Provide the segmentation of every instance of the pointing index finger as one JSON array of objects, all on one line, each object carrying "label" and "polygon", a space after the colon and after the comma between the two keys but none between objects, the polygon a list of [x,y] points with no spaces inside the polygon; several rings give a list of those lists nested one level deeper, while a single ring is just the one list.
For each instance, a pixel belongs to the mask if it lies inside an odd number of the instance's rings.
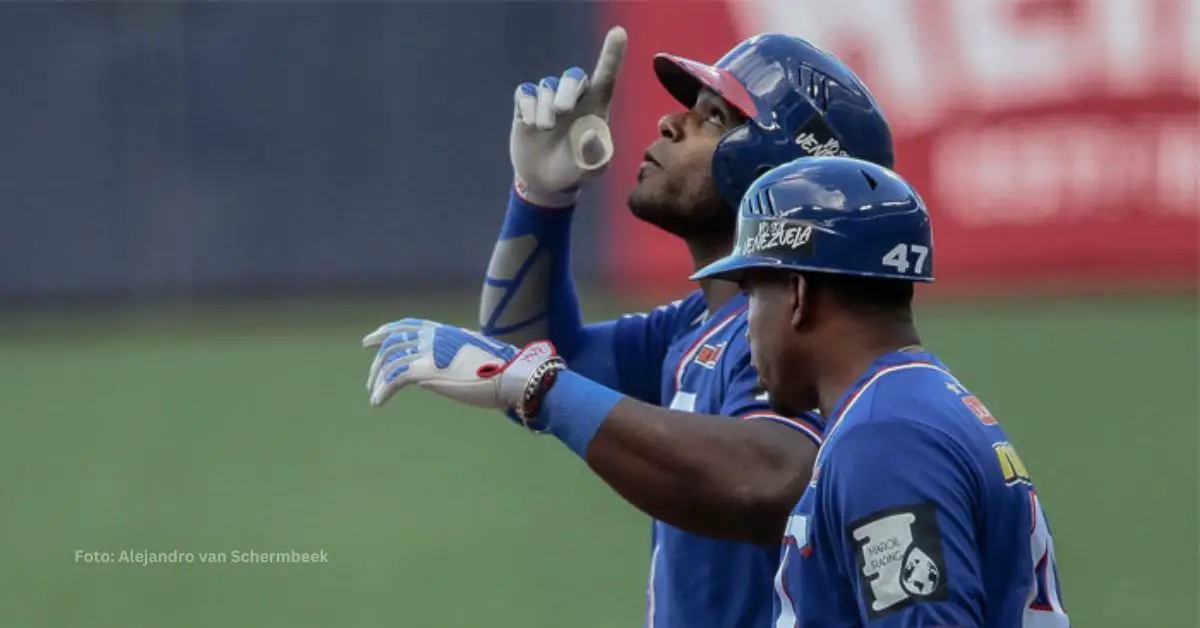
[{"label": "pointing index finger", "polygon": [[618,25],[609,30],[602,46],[596,66],[591,78],[591,85],[590,90],[597,102],[606,108],[612,98],[618,73],[624,57],[628,41],[628,35],[624,28]]}]

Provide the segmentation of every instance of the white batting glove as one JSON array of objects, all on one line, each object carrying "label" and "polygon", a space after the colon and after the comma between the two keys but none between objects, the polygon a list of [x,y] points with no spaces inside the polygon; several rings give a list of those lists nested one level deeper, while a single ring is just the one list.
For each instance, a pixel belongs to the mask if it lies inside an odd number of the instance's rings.
[{"label": "white batting glove", "polygon": [[538,84],[522,83],[515,91],[515,114],[510,139],[510,154],[516,179],[516,190],[525,200],[542,207],[561,208],[573,205],[579,196],[579,188],[582,183],[598,176],[607,168],[614,151],[608,117],[616,80],[627,47],[627,33],[621,26],[615,26],[608,32],[592,77],[576,66],[566,70],[560,78],[544,77]]},{"label": "white batting glove", "polygon": [[521,350],[472,331],[428,320],[408,318],[384,325],[363,339],[364,347],[379,347],[369,372],[367,386],[372,406],[381,406],[400,390],[413,384],[469,406],[515,412],[529,427],[543,393],[552,382],[557,370],[566,366],[548,341],[534,342]]}]

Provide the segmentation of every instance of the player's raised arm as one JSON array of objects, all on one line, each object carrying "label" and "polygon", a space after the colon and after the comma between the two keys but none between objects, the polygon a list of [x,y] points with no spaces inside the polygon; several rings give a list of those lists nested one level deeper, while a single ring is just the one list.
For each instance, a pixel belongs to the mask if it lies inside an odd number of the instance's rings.
[{"label": "player's raised arm", "polygon": [[485,335],[519,346],[541,339],[550,339],[567,359],[589,375],[619,386],[610,351],[614,326],[584,327],[570,266],[570,233],[573,211],[583,184],[603,173],[614,152],[607,120],[618,73],[628,38],[623,28],[615,26],[608,34],[592,75],[577,67],[568,68],[560,77],[546,77],[537,84],[523,83],[516,88],[510,151],[515,176],[504,224],[489,265],[480,303],[479,325]]}]

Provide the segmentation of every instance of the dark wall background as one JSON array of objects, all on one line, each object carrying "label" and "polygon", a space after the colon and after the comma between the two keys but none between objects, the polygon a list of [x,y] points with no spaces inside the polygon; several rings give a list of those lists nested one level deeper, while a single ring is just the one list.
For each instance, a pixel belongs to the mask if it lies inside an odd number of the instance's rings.
[{"label": "dark wall background", "polygon": [[[136,296],[381,285],[435,287],[478,285],[502,217],[511,175],[507,152],[512,92],[518,82],[557,73],[572,62],[588,67],[605,26],[592,18],[596,3],[407,3],[8,4],[0,8],[0,298],[21,300],[82,295]],[[576,242],[577,272],[585,279],[598,273],[595,243],[581,236]],[[600,200],[591,194],[576,233],[598,233]]]}]

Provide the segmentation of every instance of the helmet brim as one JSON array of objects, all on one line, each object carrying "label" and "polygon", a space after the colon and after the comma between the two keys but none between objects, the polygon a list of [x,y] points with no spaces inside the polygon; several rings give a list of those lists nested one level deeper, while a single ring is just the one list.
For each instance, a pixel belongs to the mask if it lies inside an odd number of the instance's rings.
[{"label": "helmet brim", "polygon": [[706,87],[712,90],[746,117],[757,121],[761,116],[756,102],[741,82],[726,70],[681,57],[660,52],[653,59],[654,70],[661,84],[677,101],[689,108],[695,105],[701,89]]},{"label": "helmet brim", "polygon": [[731,255],[709,264],[691,275],[689,279],[695,281],[706,279],[716,279],[736,282],[740,280],[745,271],[752,268],[766,268],[780,266],[779,262],[775,260],[753,256]]},{"label": "helmet brim", "polygon": [[900,274],[853,271],[802,264],[791,263],[771,257],[731,255],[714,262],[693,273],[688,279],[695,281],[710,279],[739,282],[747,270],[756,269],[796,272],[809,272],[838,275],[892,279],[917,283],[933,283],[935,279],[931,276],[916,277]]}]

